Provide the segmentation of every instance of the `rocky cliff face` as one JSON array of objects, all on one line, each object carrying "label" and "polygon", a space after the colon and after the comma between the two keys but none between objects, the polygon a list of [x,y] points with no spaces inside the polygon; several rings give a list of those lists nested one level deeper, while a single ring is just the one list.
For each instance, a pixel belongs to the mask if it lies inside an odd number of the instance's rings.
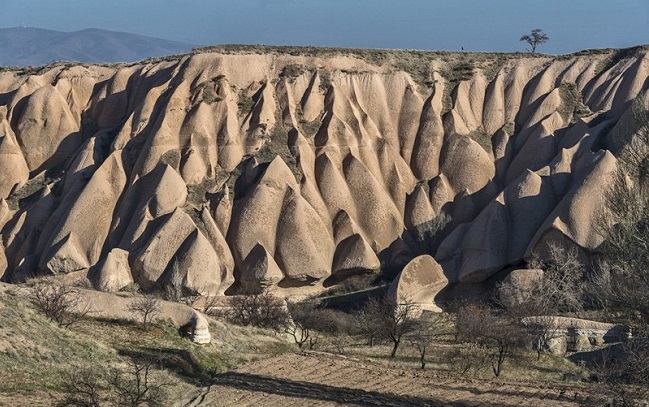
[{"label": "rocky cliff face", "polygon": [[432,254],[450,282],[481,281],[556,242],[578,246],[586,255],[602,244],[592,222],[608,178],[617,165],[612,140],[630,133],[630,104],[636,96],[649,96],[649,49],[640,48],[557,57],[369,51],[362,53],[329,51],[310,55],[290,55],[282,50],[248,51],[207,50],[177,59],[146,62],[128,66],[53,66],[31,72],[7,71],[0,73],[0,228],[0,273],[3,281],[20,281],[37,274],[86,273],[97,289],[116,290],[134,281],[147,290],[180,282],[187,289],[205,294],[253,288],[266,284],[292,292],[379,267],[401,267],[418,254]]}]

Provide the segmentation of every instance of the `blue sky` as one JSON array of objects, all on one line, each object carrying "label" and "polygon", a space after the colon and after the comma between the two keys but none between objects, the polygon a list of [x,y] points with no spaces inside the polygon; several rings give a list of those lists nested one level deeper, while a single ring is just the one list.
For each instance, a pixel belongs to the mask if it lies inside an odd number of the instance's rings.
[{"label": "blue sky", "polygon": [[520,36],[535,28],[541,28],[550,36],[550,42],[539,47],[538,52],[567,53],[589,48],[624,47],[649,43],[649,0],[443,0],[210,0],[0,0],[0,27],[27,26],[65,31],[95,28],[129,32],[201,45],[218,44],[255,44],[427,49],[438,50],[499,51],[525,51],[525,45],[519,41]]}]

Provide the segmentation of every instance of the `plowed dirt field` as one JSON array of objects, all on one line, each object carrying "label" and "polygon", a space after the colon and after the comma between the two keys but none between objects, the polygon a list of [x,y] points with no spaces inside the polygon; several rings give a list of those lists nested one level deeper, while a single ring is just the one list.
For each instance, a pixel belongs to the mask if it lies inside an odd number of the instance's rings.
[{"label": "plowed dirt field", "polygon": [[431,371],[394,368],[367,361],[329,354],[308,353],[304,354],[286,354],[249,364],[218,376],[213,385],[196,393],[182,405],[188,407],[221,406],[338,406],[342,405],[411,407],[420,406],[453,406],[457,407],[480,406],[601,406],[602,399],[593,392],[594,386],[580,383],[544,383],[474,379]]}]

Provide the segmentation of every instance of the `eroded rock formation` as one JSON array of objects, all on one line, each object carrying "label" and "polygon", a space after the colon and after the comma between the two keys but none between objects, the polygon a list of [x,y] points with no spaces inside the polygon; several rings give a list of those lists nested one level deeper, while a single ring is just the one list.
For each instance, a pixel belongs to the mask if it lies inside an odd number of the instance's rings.
[{"label": "eroded rock formation", "polygon": [[[124,66],[53,66],[27,72],[0,72],[0,272],[3,281],[19,281],[37,275],[86,272],[97,289],[116,290],[134,281],[147,290],[180,281],[187,291],[212,294],[269,286],[279,291],[320,285],[333,274],[337,279],[379,267],[401,268],[418,255],[428,255],[450,283],[482,281],[556,242],[576,246],[587,256],[602,243],[592,225],[608,178],[617,165],[609,133],[621,131],[633,98],[649,95],[649,49],[594,52],[562,57],[466,54],[385,54],[379,66],[367,55],[331,51],[315,56],[293,56],[274,49],[261,54],[208,50],[183,57]],[[407,66],[409,55],[421,65]]]}]

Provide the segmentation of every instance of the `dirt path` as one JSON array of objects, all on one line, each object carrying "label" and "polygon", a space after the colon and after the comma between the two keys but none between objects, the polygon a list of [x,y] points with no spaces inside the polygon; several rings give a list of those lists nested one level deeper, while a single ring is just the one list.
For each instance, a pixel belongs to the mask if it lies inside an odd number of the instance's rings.
[{"label": "dirt path", "polygon": [[303,354],[286,354],[253,363],[218,376],[213,385],[200,391],[183,405],[187,407],[222,406],[338,406],[342,405],[407,407],[424,406],[452,406],[457,407],[484,406],[572,406],[600,404],[586,385],[553,383],[511,382],[452,377],[439,372],[392,368],[365,361],[326,354],[307,353]]}]

